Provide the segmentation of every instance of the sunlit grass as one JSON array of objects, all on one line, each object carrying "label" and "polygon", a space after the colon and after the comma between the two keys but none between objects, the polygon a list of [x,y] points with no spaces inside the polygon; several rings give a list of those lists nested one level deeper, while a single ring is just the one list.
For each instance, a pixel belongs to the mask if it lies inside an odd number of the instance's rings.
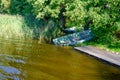
[{"label": "sunlit grass", "polygon": [[43,20],[38,20],[32,17],[27,16],[26,18],[26,16],[14,15],[0,14],[0,38],[11,39],[19,39],[23,40],[30,39],[38,39],[40,43],[43,42],[45,42],[45,40],[50,42],[51,40],[57,36],[60,32],[60,30],[56,23],[54,21],[50,20],[46,22]]},{"label": "sunlit grass", "polygon": [[33,30],[29,29],[30,28],[26,26],[28,25],[26,25],[23,17],[18,15],[11,15],[13,16],[9,15],[1,15],[0,13],[0,37],[3,38],[10,38],[21,39],[25,39],[27,37],[28,38],[32,38],[32,31]]}]

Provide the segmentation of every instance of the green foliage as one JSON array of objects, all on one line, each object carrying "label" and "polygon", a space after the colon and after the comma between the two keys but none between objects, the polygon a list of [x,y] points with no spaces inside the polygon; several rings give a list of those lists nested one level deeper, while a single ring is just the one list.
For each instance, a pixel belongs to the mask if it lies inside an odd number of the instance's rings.
[{"label": "green foliage", "polygon": [[[116,41],[115,38],[116,36],[118,41],[119,37],[120,31],[120,0],[0,0],[0,12],[3,13],[7,13],[24,15],[33,13],[36,17],[37,19],[45,21],[45,23],[48,23],[49,20],[53,20],[57,25],[57,27],[59,26],[63,28],[64,26],[64,28],[66,27],[77,26],[77,28],[82,28],[83,26],[85,30],[86,29],[91,28],[94,34],[95,40],[96,41],[100,43],[107,43],[112,42],[112,40]],[[46,30],[50,29],[52,28],[49,28]],[[56,34],[58,33],[53,33]]]},{"label": "green foliage", "polygon": [[34,0],[33,3],[33,7],[34,7],[33,11],[34,13],[37,17],[38,18],[53,18],[57,20],[60,20],[61,16],[63,19],[65,16],[66,22],[65,24],[67,27],[74,26],[72,25],[77,26],[81,26],[84,22],[83,20],[86,15],[85,10],[83,7],[84,4],[79,0],[69,0],[71,1],[67,0]]},{"label": "green foliage", "polygon": [[74,2],[68,3],[66,3],[66,9],[65,7],[66,11],[65,13],[64,13],[67,19],[66,24],[66,26],[77,26],[81,27],[85,22],[84,19],[87,15],[86,16],[86,11],[84,7],[84,3],[82,1],[78,0],[74,0]]},{"label": "green foliage", "polygon": [[9,10],[10,4],[10,0],[0,0],[0,13],[9,13],[10,11]]},{"label": "green foliage", "polygon": [[16,15],[12,16],[8,15],[1,15],[0,13],[0,26],[1,24],[0,29],[0,38],[8,38],[23,39],[27,39],[25,38],[31,39],[32,37],[32,30],[27,26],[23,17],[18,15],[14,16]]},{"label": "green foliage", "polygon": [[88,14],[89,12],[89,17],[93,20],[93,24],[91,26],[94,32],[95,36],[98,40],[98,41],[103,42],[107,42],[105,43],[110,42],[111,42],[114,37],[115,32],[118,30],[119,26],[115,24],[118,23],[116,24],[120,23],[120,14],[119,16],[120,7],[119,9],[120,5],[119,6],[120,1],[118,0],[111,0],[107,1],[107,0],[105,1],[98,1],[98,3],[93,5],[90,9],[89,7]]},{"label": "green foliage", "polygon": [[23,15],[30,14],[32,9],[32,4],[31,6],[30,0],[0,0],[0,13],[4,13],[15,14],[19,14]]},{"label": "green foliage", "polygon": [[28,1],[30,0],[11,0],[10,10],[12,14],[22,14],[20,15],[30,14],[32,9],[32,6],[30,2]]},{"label": "green foliage", "polygon": [[96,39],[96,41],[101,42],[111,42],[111,39],[112,41],[114,37],[116,32],[120,31],[118,30],[120,26],[117,24],[120,24],[120,14],[119,16],[120,10],[120,0],[87,0],[72,0],[68,1],[64,0],[33,0],[32,4],[33,6],[33,11],[37,18],[53,18],[60,21],[62,16],[62,18],[65,18],[65,26],[68,27],[75,26],[80,27],[84,27],[86,29],[91,28],[93,32]]}]

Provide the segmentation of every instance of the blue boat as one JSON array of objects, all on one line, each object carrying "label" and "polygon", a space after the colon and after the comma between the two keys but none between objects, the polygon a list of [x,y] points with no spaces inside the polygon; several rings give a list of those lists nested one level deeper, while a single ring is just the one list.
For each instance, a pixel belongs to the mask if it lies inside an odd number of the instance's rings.
[{"label": "blue boat", "polygon": [[53,43],[56,45],[66,46],[70,46],[74,45],[79,44],[92,39],[93,38],[93,34],[92,34],[91,30],[83,30],[85,31],[78,32],[71,34],[67,34],[69,35],[64,36],[54,39],[53,38]]}]

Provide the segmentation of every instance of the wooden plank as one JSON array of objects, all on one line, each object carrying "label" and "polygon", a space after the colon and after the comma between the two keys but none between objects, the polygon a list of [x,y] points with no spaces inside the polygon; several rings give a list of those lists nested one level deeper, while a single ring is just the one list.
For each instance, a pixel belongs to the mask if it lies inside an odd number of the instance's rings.
[{"label": "wooden plank", "polygon": [[104,50],[98,49],[94,47],[90,46],[85,46],[81,47],[74,47],[74,49],[79,50],[77,51],[83,52],[90,55],[100,59],[104,61],[109,63],[118,67],[120,67],[120,55],[109,52]]}]

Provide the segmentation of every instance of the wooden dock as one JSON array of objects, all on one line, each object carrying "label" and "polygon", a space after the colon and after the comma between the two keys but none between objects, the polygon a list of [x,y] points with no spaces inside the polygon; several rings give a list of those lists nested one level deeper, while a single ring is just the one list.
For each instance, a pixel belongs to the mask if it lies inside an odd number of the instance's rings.
[{"label": "wooden dock", "polygon": [[98,49],[94,47],[90,46],[85,46],[81,47],[75,47],[73,48],[81,52],[85,53],[94,57],[96,57],[96,58],[109,63],[120,68],[120,55],[109,52],[104,50]]}]

